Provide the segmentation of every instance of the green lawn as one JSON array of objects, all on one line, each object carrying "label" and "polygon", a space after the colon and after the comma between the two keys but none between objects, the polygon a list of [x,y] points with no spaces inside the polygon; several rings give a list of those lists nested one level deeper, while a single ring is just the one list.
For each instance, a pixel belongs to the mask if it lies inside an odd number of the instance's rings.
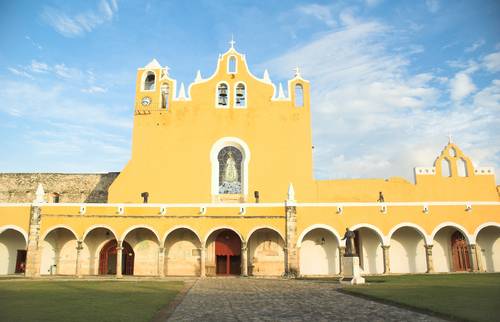
[{"label": "green lawn", "polygon": [[75,322],[82,321],[89,322],[112,321],[150,321],[157,311],[173,299],[183,286],[183,282],[143,281],[54,281],[4,280],[0,283],[0,321],[70,321]]},{"label": "green lawn", "polygon": [[412,275],[367,277],[366,281],[370,284],[344,287],[345,291],[359,294],[428,311],[439,313],[456,319],[474,321],[500,321],[500,274],[444,274],[442,275]]}]

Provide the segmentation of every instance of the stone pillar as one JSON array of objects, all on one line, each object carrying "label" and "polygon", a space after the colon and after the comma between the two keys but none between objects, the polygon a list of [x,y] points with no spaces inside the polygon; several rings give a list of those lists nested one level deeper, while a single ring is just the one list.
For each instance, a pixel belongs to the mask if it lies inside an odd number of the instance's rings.
[{"label": "stone pillar", "polygon": [[32,205],[30,213],[30,222],[27,249],[27,253],[25,275],[27,277],[36,277],[40,275],[40,261],[41,263],[39,245],[41,217],[41,205]]},{"label": "stone pillar", "polygon": [[206,278],[206,249],[205,245],[202,245],[200,249],[200,277],[204,278],[205,276]]},{"label": "stone pillar", "polygon": [[471,271],[474,272],[478,272],[479,270],[478,263],[478,259],[476,249],[477,249],[476,244],[470,244],[470,251],[471,257],[470,255],[471,265]]},{"label": "stone pillar", "polygon": [[343,264],[345,252],[346,247],[344,246],[340,246],[338,247],[339,255],[339,266],[340,264],[339,271],[339,275],[342,275],[343,273]]},{"label": "stone pillar", "polygon": [[81,268],[81,252],[83,248],[83,241],[79,240],[77,240],[76,255],[76,275],[79,279],[80,278],[82,277]]},{"label": "stone pillar", "polygon": [[296,246],[297,230],[296,224],[297,219],[296,212],[296,206],[288,204],[285,206],[286,218],[286,236],[285,259],[285,275],[289,277],[294,277],[298,276],[299,272],[298,265],[298,254]]},{"label": "stone pillar", "polygon": [[248,260],[247,243],[246,241],[242,241],[241,246],[241,276],[248,276]]},{"label": "stone pillar", "polygon": [[122,241],[117,240],[117,251],[116,270],[116,278],[121,278],[123,277],[122,272],[122,254],[123,252]]},{"label": "stone pillar", "polygon": [[433,261],[432,249],[433,245],[425,245],[427,270],[426,273],[432,273],[434,272]]},{"label": "stone pillar", "polygon": [[164,247],[160,247],[159,249],[158,262],[158,273],[159,277],[165,277],[165,265],[164,267],[165,261],[165,249]]},{"label": "stone pillar", "polygon": [[382,245],[383,252],[384,268],[384,274],[389,274],[390,272],[390,263],[389,250],[390,246],[388,245]]}]

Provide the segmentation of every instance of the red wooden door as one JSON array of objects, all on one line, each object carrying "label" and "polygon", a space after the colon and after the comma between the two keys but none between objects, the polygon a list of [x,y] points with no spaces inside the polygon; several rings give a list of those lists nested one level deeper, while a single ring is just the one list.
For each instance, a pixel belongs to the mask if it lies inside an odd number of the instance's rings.
[{"label": "red wooden door", "polygon": [[465,271],[470,269],[470,262],[469,251],[466,239],[461,232],[457,231],[451,237],[452,258],[453,266],[453,271]]},{"label": "red wooden door", "polygon": [[25,250],[17,250],[17,256],[16,260],[15,273],[24,273],[25,271],[26,261],[27,251]]},{"label": "red wooden door", "polygon": [[216,268],[216,274],[221,275],[234,274],[232,275],[240,274],[241,268],[241,241],[238,235],[232,231],[228,230],[224,230],[217,235],[215,242]]},{"label": "red wooden door", "polygon": [[127,275],[133,275],[133,269],[134,259],[135,255],[131,246],[127,242],[123,242],[122,258],[120,259],[116,258],[117,254],[117,244],[116,240],[111,240],[105,244],[101,250],[100,254],[99,265],[99,274],[101,275],[116,274],[116,261],[121,259],[122,263],[122,274]]}]

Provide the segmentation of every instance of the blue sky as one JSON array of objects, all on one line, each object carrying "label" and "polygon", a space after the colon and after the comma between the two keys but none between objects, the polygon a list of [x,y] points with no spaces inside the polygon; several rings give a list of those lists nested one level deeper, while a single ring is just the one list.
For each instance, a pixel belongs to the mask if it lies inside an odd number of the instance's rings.
[{"label": "blue sky", "polygon": [[226,51],[233,33],[237,50],[246,54],[251,70],[258,76],[267,68],[274,83],[283,82],[292,77],[294,66],[301,66],[303,76],[311,81],[315,172],[317,178],[363,178],[399,176],[411,179],[413,166],[430,166],[448,140],[448,134],[478,166],[495,166],[498,179],[500,171],[500,4],[496,1],[396,1],[378,0],[356,1],[139,1],[92,0],[86,1],[1,1],[0,7],[0,172],[97,172],[120,171],[129,159],[136,69],[145,65],[153,58],[170,67],[170,76],[189,85],[199,68],[205,77],[213,72],[218,54]]}]

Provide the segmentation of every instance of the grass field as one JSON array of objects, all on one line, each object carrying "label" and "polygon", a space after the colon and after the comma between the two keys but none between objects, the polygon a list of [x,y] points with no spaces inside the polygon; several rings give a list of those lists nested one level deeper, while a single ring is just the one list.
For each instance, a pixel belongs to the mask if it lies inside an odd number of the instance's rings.
[{"label": "grass field", "polygon": [[456,319],[472,321],[500,321],[500,274],[446,274],[441,275],[411,275],[366,277],[368,284],[356,286],[348,286],[343,290],[386,301],[405,305],[426,311],[435,312]]},{"label": "grass field", "polygon": [[183,282],[141,281],[38,281],[16,280],[2,280],[0,284],[0,321],[75,321],[95,322],[108,321],[150,321],[157,311],[171,301],[182,288]]}]

